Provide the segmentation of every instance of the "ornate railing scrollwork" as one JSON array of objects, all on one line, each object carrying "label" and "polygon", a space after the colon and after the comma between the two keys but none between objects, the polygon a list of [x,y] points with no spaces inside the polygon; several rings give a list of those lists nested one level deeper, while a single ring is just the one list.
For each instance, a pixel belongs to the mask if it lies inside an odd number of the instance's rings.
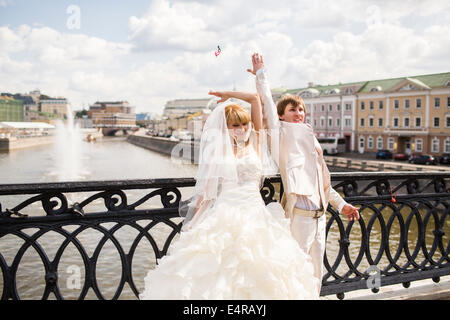
[{"label": "ornate railing scrollwork", "polygon": [[[69,253],[80,258],[84,275],[76,299],[86,299],[90,294],[99,299],[106,299],[108,294],[111,299],[122,298],[128,286],[133,297],[137,297],[142,279],[137,277],[134,271],[143,254],[138,254],[143,246],[150,250],[146,254],[155,262],[167,253],[171,245],[181,230],[182,222],[178,215],[178,205],[182,198],[183,189],[195,186],[195,180],[191,178],[175,179],[71,182],[64,183],[0,185],[0,289],[2,299],[21,299],[19,268],[25,264],[25,255],[31,251],[35,254],[32,264],[42,265],[44,286],[42,294],[33,298],[49,299],[51,293],[58,299],[65,299],[67,294],[63,290],[62,270],[63,258]],[[337,294],[342,299],[345,292],[365,288],[371,276],[369,267],[374,266],[378,268],[382,286],[399,283],[407,287],[412,281],[427,278],[438,281],[441,276],[450,274],[449,189],[450,173],[442,172],[405,172],[353,173],[332,173],[332,183],[335,190],[343,195],[346,201],[360,208],[361,218],[357,221],[348,221],[330,206],[327,215],[327,247],[324,259],[325,272],[321,295]],[[105,289],[101,286],[99,278],[106,271],[98,269],[106,250],[112,254],[106,258],[112,263],[113,256],[117,265],[118,283]],[[283,193],[283,187],[279,176],[265,178],[261,193],[262,198],[266,204],[280,200]],[[59,242],[52,243],[52,256],[44,240],[51,234],[55,238],[60,237]],[[86,244],[83,236],[89,231],[95,232],[99,238]],[[139,199],[131,201],[130,191]],[[152,266],[143,265],[141,269],[147,269]],[[8,236],[18,241],[9,242]],[[18,245],[14,250],[9,244]],[[123,240],[124,232],[129,240]],[[7,197],[8,206],[3,200]]]}]

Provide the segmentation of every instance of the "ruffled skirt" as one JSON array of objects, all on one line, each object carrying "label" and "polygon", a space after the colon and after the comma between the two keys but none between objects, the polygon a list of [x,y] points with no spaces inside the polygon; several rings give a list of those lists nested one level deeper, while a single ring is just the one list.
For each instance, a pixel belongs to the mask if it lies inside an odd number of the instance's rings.
[{"label": "ruffled skirt", "polygon": [[206,212],[205,218],[189,230],[181,233],[179,239],[172,244],[167,255],[160,259],[157,266],[149,271],[145,279],[145,289],[139,299],[194,299],[230,300],[235,299],[318,299],[319,280],[314,275],[314,270],[310,257],[302,251],[291,234],[289,220],[285,218],[283,209],[279,203],[271,203],[266,207],[258,192],[252,200],[247,197],[245,201],[236,201],[236,197],[230,194],[221,198],[215,205]]}]

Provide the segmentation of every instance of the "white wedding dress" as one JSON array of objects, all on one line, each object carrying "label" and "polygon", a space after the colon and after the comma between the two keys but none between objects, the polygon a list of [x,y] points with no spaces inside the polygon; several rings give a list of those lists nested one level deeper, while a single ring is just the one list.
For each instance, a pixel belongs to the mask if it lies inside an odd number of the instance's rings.
[{"label": "white wedding dress", "polygon": [[266,206],[260,194],[259,186],[262,169],[261,162],[255,151],[237,159],[239,183],[223,183],[221,192],[214,206],[203,213],[205,217],[190,229],[181,233],[179,239],[172,244],[167,255],[160,259],[155,269],[149,271],[145,279],[145,289],[139,299],[305,299],[318,299],[318,279],[313,276],[313,266],[309,257],[302,251],[290,232],[290,222],[284,215],[284,211],[279,203],[271,203]]}]

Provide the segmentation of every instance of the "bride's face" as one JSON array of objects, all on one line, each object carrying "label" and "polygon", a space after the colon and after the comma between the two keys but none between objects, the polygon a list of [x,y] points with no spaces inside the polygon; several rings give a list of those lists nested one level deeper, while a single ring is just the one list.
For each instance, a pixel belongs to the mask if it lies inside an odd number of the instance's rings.
[{"label": "bride's face", "polygon": [[238,142],[244,142],[245,140],[246,134],[249,129],[249,124],[248,122],[246,123],[235,123],[227,124],[228,129],[231,137]]}]

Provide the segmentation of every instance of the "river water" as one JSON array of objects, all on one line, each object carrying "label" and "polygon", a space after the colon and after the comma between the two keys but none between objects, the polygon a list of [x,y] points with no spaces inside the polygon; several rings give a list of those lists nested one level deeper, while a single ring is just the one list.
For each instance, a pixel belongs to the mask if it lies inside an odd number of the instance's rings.
[{"label": "river water", "polygon": [[[192,177],[196,174],[197,166],[171,161],[170,157],[132,145],[123,138],[118,137],[110,138],[105,137],[94,143],[78,141],[74,153],[73,149],[60,143],[4,153],[0,153],[0,180],[2,184],[13,183],[31,183],[65,181],[107,180]],[[43,265],[36,251],[30,247],[21,260],[17,275],[17,285],[19,294],[22,299],[40,299],[45,287],[45,274]],[[74,245],[70,244],[64,252],[58,267],[58,281],[61,292],[68,299],[76,299],[83,285],[84,271],[82,259]],[[101,252],[96,269],[97,278],[100,289],[105,298],[112,298],[114,294],[121,277],[121,268],[119,256],[112,242],[108,240]],[[141,241],[134,256],[132,269],[134,282],[140,292],[144,289],[143,280],[147,271],[155,266],[155,258],[150,245]],[[16,236],[9,235],[0,239],[0,252],[10,266],[18,250],[24,241]],[[55,232],[48,232],[37,241],[46,251],[51,262],[59,246],[54,243],[60,243],[65,239]],[[94,230],[87,230],[80,233],[77,237],[91,257],[102,234]],[[130,227],[123,227],[115,234],[127,253],[137,234],[136,230]],[[336,227],[332,227],[328,235],[327,244],[327,254],[332,265],[337,254],[339,235]],[[352,229],[350,237],[350,251],[353,259],[357,256],[361,239],[357,223]],[[370,252],[374,258],[380,246],[381,235],[379,221],[373,227]],[[158,226],[151,231],[160,249],[171,229],[166,226]],[[399,222],[395,220],[392,227],[390,244],[394,253],[399,240]],[[21,202],[21,196],[7,197],[0,197],[3,208],[10,208]],[[127,283],[119,299],[137,299]],[[126,191],[130,203],[133,198],[138,199],[147,193],[140,191]],[[413,225],[408,238],[412,249],[417,235],[417,227]],[[89,210],[106,210],[101,202],[94,202]],[[36,215],[37,204],[22,212],[30,215]],[[426,233],[427,246],[431,247],[433,235],[431,230]],[[95,293],[90,290],[86,299],[96,299]],[[447,220],[445,243],[448,243],[449,225]],[[372,213],[369,209],[361,214],[368,219]],[[347,269],[342,262],[339,274],[344,274]],[[158,207],[158,201],[154,202],[149,201],[148,207]],[[24,232],[30,236],[39,229],[31,229]],[[387,259],[382,260],[379,267],[383,268],[388,263]],[[76,226],[66,226],[64,230],[71,231],[75,230]],[[100,225],[111,229],[115,223]],[[362,264],[360,270],[365,271],[370,266]],[[3,286],[3,280],[0,276],[0,293]],[[83,200],[90,196],[77,194]],[[73,201],[81,201],[78,197]],[[41,210],[37,215],[43,215]]]}]

